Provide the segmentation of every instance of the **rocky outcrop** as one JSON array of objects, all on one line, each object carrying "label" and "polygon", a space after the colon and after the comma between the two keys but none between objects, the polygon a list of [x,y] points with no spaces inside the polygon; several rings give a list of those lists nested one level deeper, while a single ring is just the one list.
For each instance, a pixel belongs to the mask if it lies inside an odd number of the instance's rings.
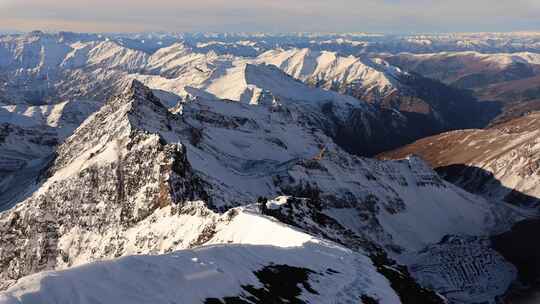
[{"label": "rocky outcrop", "polygon": [[[48,171],[50,177],[34,195],[9,212],[2,214],[1,225],[4,232],[0,238],[2,250],[0,255],[2,280],[7,281],[38,271],[72,265],[77,254],[88,254],[90,259],[122,256],[126,251],[122,234],[135,224],[144,220],[157,209],[171,206],[179,208],[181,203],[207,197],[202,184],[194,175],[186,158],[185,147],[178,144],[169,144],[157,134],[151,134],[144,128],[149,126],[142,120],[147,109],[164,115],[162,123],[167,121],[168,111],[139,83],[135,82],[123,94],[110,100],[100,112],[90,118],[58,149],[56,159]],[[113,231],[117,234],[111,239],[104,237],[100,244],[109,241],[107,246],[89,244],[91,236],[106,235],[110,236]],[[164,124],[152,120],[151,124],[157,128],[167,128]],[[66,247],[61,245],[65,242],[70,242]],[[64,239],[69,234],[69,240]],[[69,256],[75,252],[75,257]]]}]

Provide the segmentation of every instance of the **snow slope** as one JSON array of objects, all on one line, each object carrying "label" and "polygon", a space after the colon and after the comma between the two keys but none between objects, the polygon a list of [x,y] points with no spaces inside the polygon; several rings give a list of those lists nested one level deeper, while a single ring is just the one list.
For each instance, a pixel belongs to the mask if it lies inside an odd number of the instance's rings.
[{"label": "snow slope", "polygon": [[23,199],[27,193],[37,182],[36,176],[50,160],[56,146],[72,133],[88,116],[99,108],[99,104],[88,101],[66,101],[59,104],[39,106],[15,105],[0,105],[0,210],[4,210]]},{"label": "snow slope", "polygon": [[4,105],[0,106],[0,122],[23,127],[47,126],[58,129],[62,137],[66,137],[72,133],[80,124],[83,121],[100,107],[100,103],[89,101],[65,101],[56,104],[39,106],[15,105]]},{"label": "snow slope", "polygon": [[[271,282],[263,282],[255,273],[267,267],[284,266],[306,269],[307,273],[305,281],[298,281],[298,300],[308,303],[343,303],[360,299],[363,294],[384,303],[400,303],[398,296],[393,292],[388,281],[378,272],[368,258],[345,248],[311,236],[241,208],[227,226],[217,232],[209,245],[195,249],[178,251],[166,255],[150,256],[134,256],[91,264],[58,272],[45,272],[25,278],[0,295],[0,303],[150,303],[201,303],[210,298],[219,299],[229,297],[252,298],[258,294],[250,294],[246,286],[262,288],[264,283],[277,298],[279,286],[271,286]],[[295,284],[293,274],[286,271],[279,273],[282,280]]]}]

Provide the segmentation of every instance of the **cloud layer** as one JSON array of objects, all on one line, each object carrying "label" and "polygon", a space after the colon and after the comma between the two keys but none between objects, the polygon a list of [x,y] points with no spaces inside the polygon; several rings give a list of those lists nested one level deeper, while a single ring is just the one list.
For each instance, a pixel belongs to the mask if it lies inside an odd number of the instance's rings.
[{"label": "cloud layer", "polygon": [[90,31],[151,31],[155,30],[176,31],[340,31],[405,32],[491,31],[540,30],[540,0],[329,0],[174,0],[0,0],[0,28],[28,30],[32,29]]}]

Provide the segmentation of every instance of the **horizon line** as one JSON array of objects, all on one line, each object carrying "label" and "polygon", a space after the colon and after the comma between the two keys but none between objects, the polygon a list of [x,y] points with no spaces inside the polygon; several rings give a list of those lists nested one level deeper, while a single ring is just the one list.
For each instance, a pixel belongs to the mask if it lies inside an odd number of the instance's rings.
[{"label": "horizon line", "polygon": [[154,31],[150,30],[146,31],[90,31],[58,30],[52,30],[38,29],[30,30],[6,29],[0,28],[0,33],[7,34],[28,34],[41,32],[48,34],[70,33],[79,34],[215,34],[220,35],[225,34],[248,35],[268,34],[281,35],[293,35],[309,34],[332,35],[372,35],[389,36],[412,35],[430,35],[473,34],[540,34],[540,29],[527,29],[521,30],[499,31],[424,31],[397,32],[355,31],[269,31],[164,31],[160,30]]}]

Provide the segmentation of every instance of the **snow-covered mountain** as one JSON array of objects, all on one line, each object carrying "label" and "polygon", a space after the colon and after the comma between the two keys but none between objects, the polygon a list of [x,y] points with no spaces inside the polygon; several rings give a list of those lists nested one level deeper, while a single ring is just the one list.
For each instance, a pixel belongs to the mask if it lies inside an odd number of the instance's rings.
[{"label": "snow-covered mountain", "polygon": [[[254,59],[227,54],[257,48],[256,54],[281,40],[264,35],[253,41],[228,42],[222,35],[105,35],[34,32],[30,34],[0,37],[0,287],[0,303],[70,302],[83,301],[145,303],[179,301],[215,303],[263,303],[270,301],[308,303],[444,303],[436,291],[452,303],[490,302],[504,293],[516,274],[514,268],[488,246],[485,236],[506,229],[521,216],[520,209],[466,192],[441,178],[417,156],[395,161],[381,161],[358,156],[371,155],[430,134],[461,126],[471,121],[469,116],[482,120],[474,99],[464,92],[409,72],[404,72],[373,56],[346,57],[334,52],[297,49],[269,51]],[[162,293],[142,291],[140,286],[151,286]],[[284,287],[275,276],[292,278]],[[221,288],[211,288],[217,280],[229,282]],[[297,39],[281,38],[284,45],[297,43]],[[61,291],[67,283],[74,292]],[[322,38],[305,36],[300,41]]]},{"label": "snow-covered mountain", "polygon": [[472,90],[478,99],[500,104],[500,113],[495,116],[490,123],[492,125],[525,115],[529,112],[540,109],[540,93],[538,86],[540,75],[540,54],[531,52],[501,53],[487,54],[475,52],[444,52],[429,54],[417,54],[405,53],[383,57],[390,62],[406,70],[415,72],[431,78],[439,80],[449,85]]},{"label": "snow-covered mountain", "polygon": [[[179,42],[162,47],[152,53],[129,47],[130,43],[118,38],[83,36],[77,41],[77,35],[35,33],[21,36],[5,37],[0,40],[0,52],[6,56],[1,64],[0,76],[6,79],[0,90],[10,104],[46,104],[68,99],[105,100],[121,88],[132,78],[138,79],[153,89],[171,107],[182,99],[191,98],[195,95],[210,93],[218,97],[237,101],[256,103],[259,98],[285,98],[297,100],[320,99],[345,99],[346,97],[328,92],[332,90],[358,98],[357,104],[373,103],[368,115],[354,115],[361,118],[345,124],[339,136],[341,142],[346,142],[349,151],[362,155],[370,155],[407,144],[419,138],[458,128],[482,127],[494,114],[490,107],[481,106],[467,93],[421,77],[403,72],[380,59],[363,57],[343,57],[336,53],[311,51],[307,49],[277,50],[267,52],[256,58],[246,58],[229,55],[218,55],[215,51],[201,52],[201,47],[195,47]],[[275,65],[304,84],[285,78],[278,71],[260,67],[262,64]],[[366,137],[367,132],[361,130],[379,130]],[[305,84],[323,88],[318,90],[309,88]],[[348,140],[355,134],[360,134],[353,140]]]},{"label": "snow-covered mountain", "polygon": [[[375,299],[383,303],[400,303],[399,298],[383,275],[379,274],[369,258],[339,245],[307,234],[268,218],[260,216],[257,211],[242,208],[232,210],[220,217],[202,209],[192,209],[196,212],[205,212],[217,219],[206,246],[173,252],[166,255],[152,256],[132,256],[110,261],[95,263],[58,272],[46,272],[24,278],[0,296],[0,303],[73,303],[73,301],[101,303],[219,303],[234,301],[238,303],[284,303],[291,300],[300,303],[324,303],[357,301],[361,299]],[[199,214],[194,214],[190,217],[195,220]],[[185,236],[189,236],[189,231],[185,231]]]},{"label": "snow-covered mountain", "polygon": [[99,109],[100,103],[88,101],[67,101],[52,105],[35,106],[21,105],[0,105],[0,209],[5,209],[18,201],[28,193],[36,183],[36,173],[40,172],[45,164],[50,161],[50,157],[57,145],[70,135],[88,116]]},{"label": "snow-covered mountain", "polygon": [[155,90],[171,92],[187,100],[197,97],[203,97],[207,99],[226,99],[248,104],[274,104],[300,102],[305,104],[310,103],[318,108],[311,107],[306,114],[315,111],[311,116],[313,121],[317,121],[320,128],[350,151],[362,155],[369,155],[384,149],[388,146],[397,146],[400,142],[409,140],[405,124],[405,118],[397,113],[386,113],[369,104],[348,96],[317,88],[312,88],[301,82],[290,77],[274,66],[259,64],[254,64],[249,60],[239,59],[233,60],[208,54],[195,56],[190,54],[190,58],[195,57],[194,61],[189,60],[189,64],[169,78],[160,75],[134,74],[129,76],[136,78]]},{"label": "snow-covered mountain", "polygon": [[451,132],[424,139],[395,151],[384,154],[384,157],[397,158],[412,154],[420,155],[450,180],[469,190],[486,196],[503,200],[519,205],[537,207],[540,195],[539,147],[540,113],[534,112],[529,115],[483,130],[468,130]]},{"label": "snow-covered mountain", "polygon": [[172,41],[185,41],[205,51],[213,50],[220,54],[230,54],[244,56],[252,56],[277,48],[307,48],[324,51],[332,51],[347,55],[353,55],[375,53],[390,53],[394,54],[405,52],[422,54],[448,51],[455,52],[473,51],[487,53],[540,52],[540,32],[468,33],[424,34],[392,35],[377,33],[354,32],[352,33],[164,33],[126,34],[106,35],[111,38],[122,41],[124,45],[150,52],[160,47],[170,45]]},{"label": "snow-covered mountain", "polygon": [[106,40],[84,41],[66,39],[63,34],[47,34],[39,32],[33,32],[25,35],[12,37],[0,37],[0,78],[4,79],[2,86],[4,98],[10,104],[24,104],[39,105],[56,103],[62,100],[82,99],[87,100],[99,100],[109,95],[108,91],[121,79],[121,75],[138,65],[146,56],[136,51],[122,47],[115,43]]},{"label": "snow-covered mountain", "polygon": [[[363,59],[352,57],[342,57],[334,53],[295,49],[290,51],[270,51],[255,59],[245,59],[226,56],[218,56],[214,53],[203,54],[186,51],[185,46],[174,45],[151,56],[156,58],[150,70],[162,72],[154,73],[141,73],[131,75],[152,88],[172,92],[185,98],[195,94],[192,88],[209,92],[217,97],[250,103],[257,103],[260,98],[304,100],[321,99],[347,99],[329,91],[335,91],[358,98],[357,103],[362,104],[366,101],[373,105],[370,110],[370,122],[365,121],[353,132],[344,131],[347,138],[369,125],[368,129],[378,130],[375,137],[365,138],[365,143],[361,147],[348,140],[349,151],[362,155],[372,155],[373,151],[390,149],[423,137],[447,130],[458,128],[481,127],[491,116],[491,108],[479,104],[468,94],[422,77],[405,73],[378,59]],[[292,81],[277,71],[261,64],[276,66],[304,84]],[[324,90],[311,89],[303,84],[323,88]],[[474,120],[468,118],[475,116]]]},{"label": "snow-covered mountain", "polygon": [[407,74],[379,59],[359,58],[353,56],[343,57],[334,52],[322,51],[322,52],[306,49],[272,50],[262,54],[257,58],[261,62],[277,66],[288,74],[309,84],[315,86],[351,94],[363,100],[371,100],[378,102],[399,89],[399,77]]},{"label": "snow-covered mountain", "polygon": [[341,56],[337,53],[325,51],[320,52],[307,49],[293,49],[289,50],[271,50],[258,57],[257,61],[277,66],[290,75],[312,86],[319,87],[355,97],[362,101],[366,101],[384,109],[399,111],[404,116],[409,138],[420,138],[452,129],[476,128],[483,127],[495,114],[495,109],[485,104],[480,104],[471,96],[465,92],[425,78],[419,75],[406,72],[377,57],[367,57]]},{"label": "snow-covered mountain", "polygon": [[[386,258],[386,254],[396,258],[405,253],[412,254],[450,234],[482,235],[505,227],[519,216],[503,205],[493,204],[443,181],[427,165],[417,158],[386,162],[356,157],[344,151],[319,129],[318,121],[313,119],[321,105],[319,101],[290,101],[250,104],[199,97],[170,112],[150,90],[135,80],[124,91],[107,102],[100,111],[92,115],[57,149],[55,159],[41,177],[40,187],[27,199],[0,215],[0,262],[2,286],[9,287],[22,277],[42,271],[63,269],[96,261],[137,254],[160,254],[212,244],[227,244],[222,246],[178,252],[178,267],[182,268],[195,253],[215,262],[197,270],[190,266],[172,282],[185,282],[192,272],[204,282],[214,282],[206,273],[218,273],[217,278],[232,277],[231,286],[238,294],[229,295],[248,297],[250,292],[244,285],[260,286],[255,279],[259,272],[277,265],[307,269],[324,275],[310,275],[299,296],[309,302],[341,302],[340,296],[357,298],[366,295],[383,303],[395,303],[396,294],[401,298],[438,302],[437,297],[416,285],[408,273]],[[142,268],[125,268],[134,261],[156,265],[157,279],[170,273],[165,266],[175,262],[174,254],[170,256],[125,259],[30,277],[21,281],[3,294],[5,300],[60,299],[69,302],[74,294],[60,293],[56,286],[73,276],[99,280],[108,266],[134,277],[133,285],[124,286],[129,293],[142,280],[148,279]],[[507,280],[494,284],[490,277],[494,264],[482,263],[486,276],[479,282],[482,292],[466,290],[483,299],[490,299],[504,291]],[[85,290],[81,285],[73,285],[83,298],[101,290],[107,302],[122,295],[100,288],[101,284]],[[184,296],[197,299],[227,295],[221,290],[207,288]],[[330,241],[339,243],[342,247],[318,240],[264,217],[269,216]],[[253,259],[232,274],[230,265],[260,251],[261,256]],[[335,261],[348,259],[364,274],[335,266]],[[264,208],[256,208],[254,202],[281,196],[289,197],[269,201]],[[122,276],[104,280],[114,286],[122,283]],[[313,250],[320,250],[296,260],[302,250]],[[277,248],[284,245],[295,247],[282,255]],[[147,294],[141,294],[132,301],[141,302],[148,301]],[[230,246],[232,250],[227,261],[220,255]],[[42,286],[43,293],[32,293],[30,286]],[[345,100],[334,100],[329,102],[339,108]],[[167,283],[156,280],[156,287],[165,288]],[[57,274],[60,281],[50,282],[48,278]],[[339,272],[339,279],[332,279],[333,271]],[[328,254],[344,258],[323,258]],[[462,260],[478,258],[468,254]],[[260,244],[274,247],[259,249]],[[456,277],[443,277],[449,282]]]}]

